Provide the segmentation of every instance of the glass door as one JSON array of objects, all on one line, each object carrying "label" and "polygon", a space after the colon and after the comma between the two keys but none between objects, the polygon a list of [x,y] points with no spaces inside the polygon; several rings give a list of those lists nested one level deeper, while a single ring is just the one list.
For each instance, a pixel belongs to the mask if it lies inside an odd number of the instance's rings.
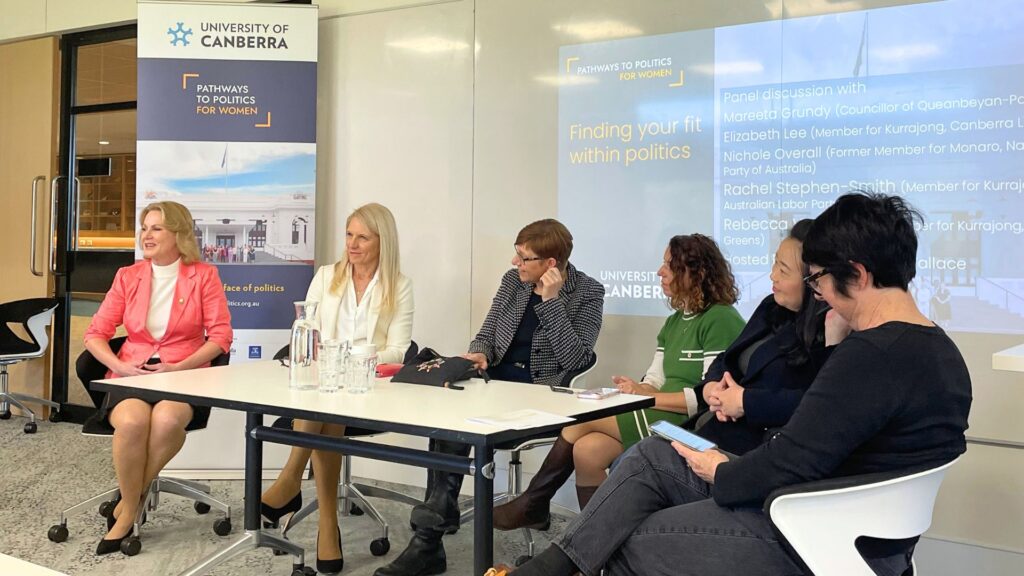
[{"label": "glass door", "polygon": [[82,422],[95,408],[85,387],[74,372],[75,361],[83,350],[82,337],[111,284],[117,269],[134,262],[135,213],[136,107],[137,78],[135,25],[71,35],[62,38],[62,87],[60,157],[60,181],[56,294],[64,304],[54,330],[54,397],[62,403],[62,418]]}]

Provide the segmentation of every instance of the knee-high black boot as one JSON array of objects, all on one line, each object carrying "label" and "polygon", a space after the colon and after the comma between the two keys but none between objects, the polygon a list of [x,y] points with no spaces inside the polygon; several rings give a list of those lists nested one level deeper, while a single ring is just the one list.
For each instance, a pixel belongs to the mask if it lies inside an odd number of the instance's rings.
[{"label": "knee-high black boot", "polygon": [[[448,534],[457,532],[459,527],[460,513],[458,505],[459,494],[465,475],[432,470],[428,474],[428,490],[424,503],[413,508],[410,520],[414,530],[421,529],[438,530]],[[431,451],[462,456],[468,456],[471,449],[470,445],[443,441],[431,441]]]},{"label": "knee-high black boot", "polygon": [[[453,533],[458,530],[460,517],[458,498],[465,475],[430,470],[428,476],[428,489],[423,503],[414,507],[410,519],[414,534],[406,549],[390,564],[375,571],[373,576],[429,576],[443,573],[446,569],[446,556],[442,541],[444,533]],[[468,445],[450,442],[430,440],[430,451],[467,456],[472,448]]]}]

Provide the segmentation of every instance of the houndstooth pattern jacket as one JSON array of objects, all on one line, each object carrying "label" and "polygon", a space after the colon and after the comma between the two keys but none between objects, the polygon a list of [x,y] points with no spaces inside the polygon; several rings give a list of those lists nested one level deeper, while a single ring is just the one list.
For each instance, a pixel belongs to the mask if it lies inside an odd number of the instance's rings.
[{"label": "houndstooth pattern jacket", "polygon": [[[530,369],[534,383],[547,385],[560,383],[566,372],[583,367],[590,361],[602,324],[604,289],[602,284],[578,270],[570,263],[566,267],[565,280],[557,297],[538,304],[534,307],[540,323],[534,334],[530,362]],[[527,306],[534,285],[522,282],[516,269],[511,269],[505,275],[479,332],[469,346],[469,353],[484,353],[490,365],[499,363],[511,344]]]}]

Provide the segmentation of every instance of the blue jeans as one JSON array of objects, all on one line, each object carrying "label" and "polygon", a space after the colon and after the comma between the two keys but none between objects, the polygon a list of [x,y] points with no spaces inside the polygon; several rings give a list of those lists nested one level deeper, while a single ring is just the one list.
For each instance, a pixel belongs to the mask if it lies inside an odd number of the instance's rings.
[{"label": "blue jeans", "polygon": [[[761,510],[752,508],[722,508],[711,499],[711,486],[693,473],[669,443],[658,437],[644,440],[627,452],[609,477],[600,487],[588,505],[555,543],[588,576],[597,576],[603,567],[608,575],[631,574],[656,575],[799,575],[803,572],[789,557],[776,537]],[[907,564],[901,559],[892,566],[878,566],[889,562],[871,562],[880,574],[900,574]]]}]

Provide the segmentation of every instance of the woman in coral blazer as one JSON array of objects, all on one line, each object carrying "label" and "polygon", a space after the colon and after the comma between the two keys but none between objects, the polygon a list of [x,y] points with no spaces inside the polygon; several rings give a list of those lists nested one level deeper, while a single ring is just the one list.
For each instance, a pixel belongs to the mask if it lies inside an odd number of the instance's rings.
[{"label": "woman in coral blazer", "polygon": [[[201,262],[195,237],[193,220],[187,208],[175,202],[157,202],[144,208],[139,217],[141,225],[138,237],[144,260],[118,270],[112,285],[84,336],[85,346],[108,370],[108,378],[184,370],[208,366],[211,360],[231,349],[232,331],[226,297],[216,268]],[[97,545],[97,554],[106,554],[118,550],[121,541],[130,536],[144,490],[183,445],[186,430],[204,427],[210,410],[174,401],[149,402],[122,394],[110,393],[102,406],[115,430],[113,437],[113,459],[121,497],[108,522],[108,535]],[[127,330],[127,340],[116,355],[108,344],[120,324]]]}]

